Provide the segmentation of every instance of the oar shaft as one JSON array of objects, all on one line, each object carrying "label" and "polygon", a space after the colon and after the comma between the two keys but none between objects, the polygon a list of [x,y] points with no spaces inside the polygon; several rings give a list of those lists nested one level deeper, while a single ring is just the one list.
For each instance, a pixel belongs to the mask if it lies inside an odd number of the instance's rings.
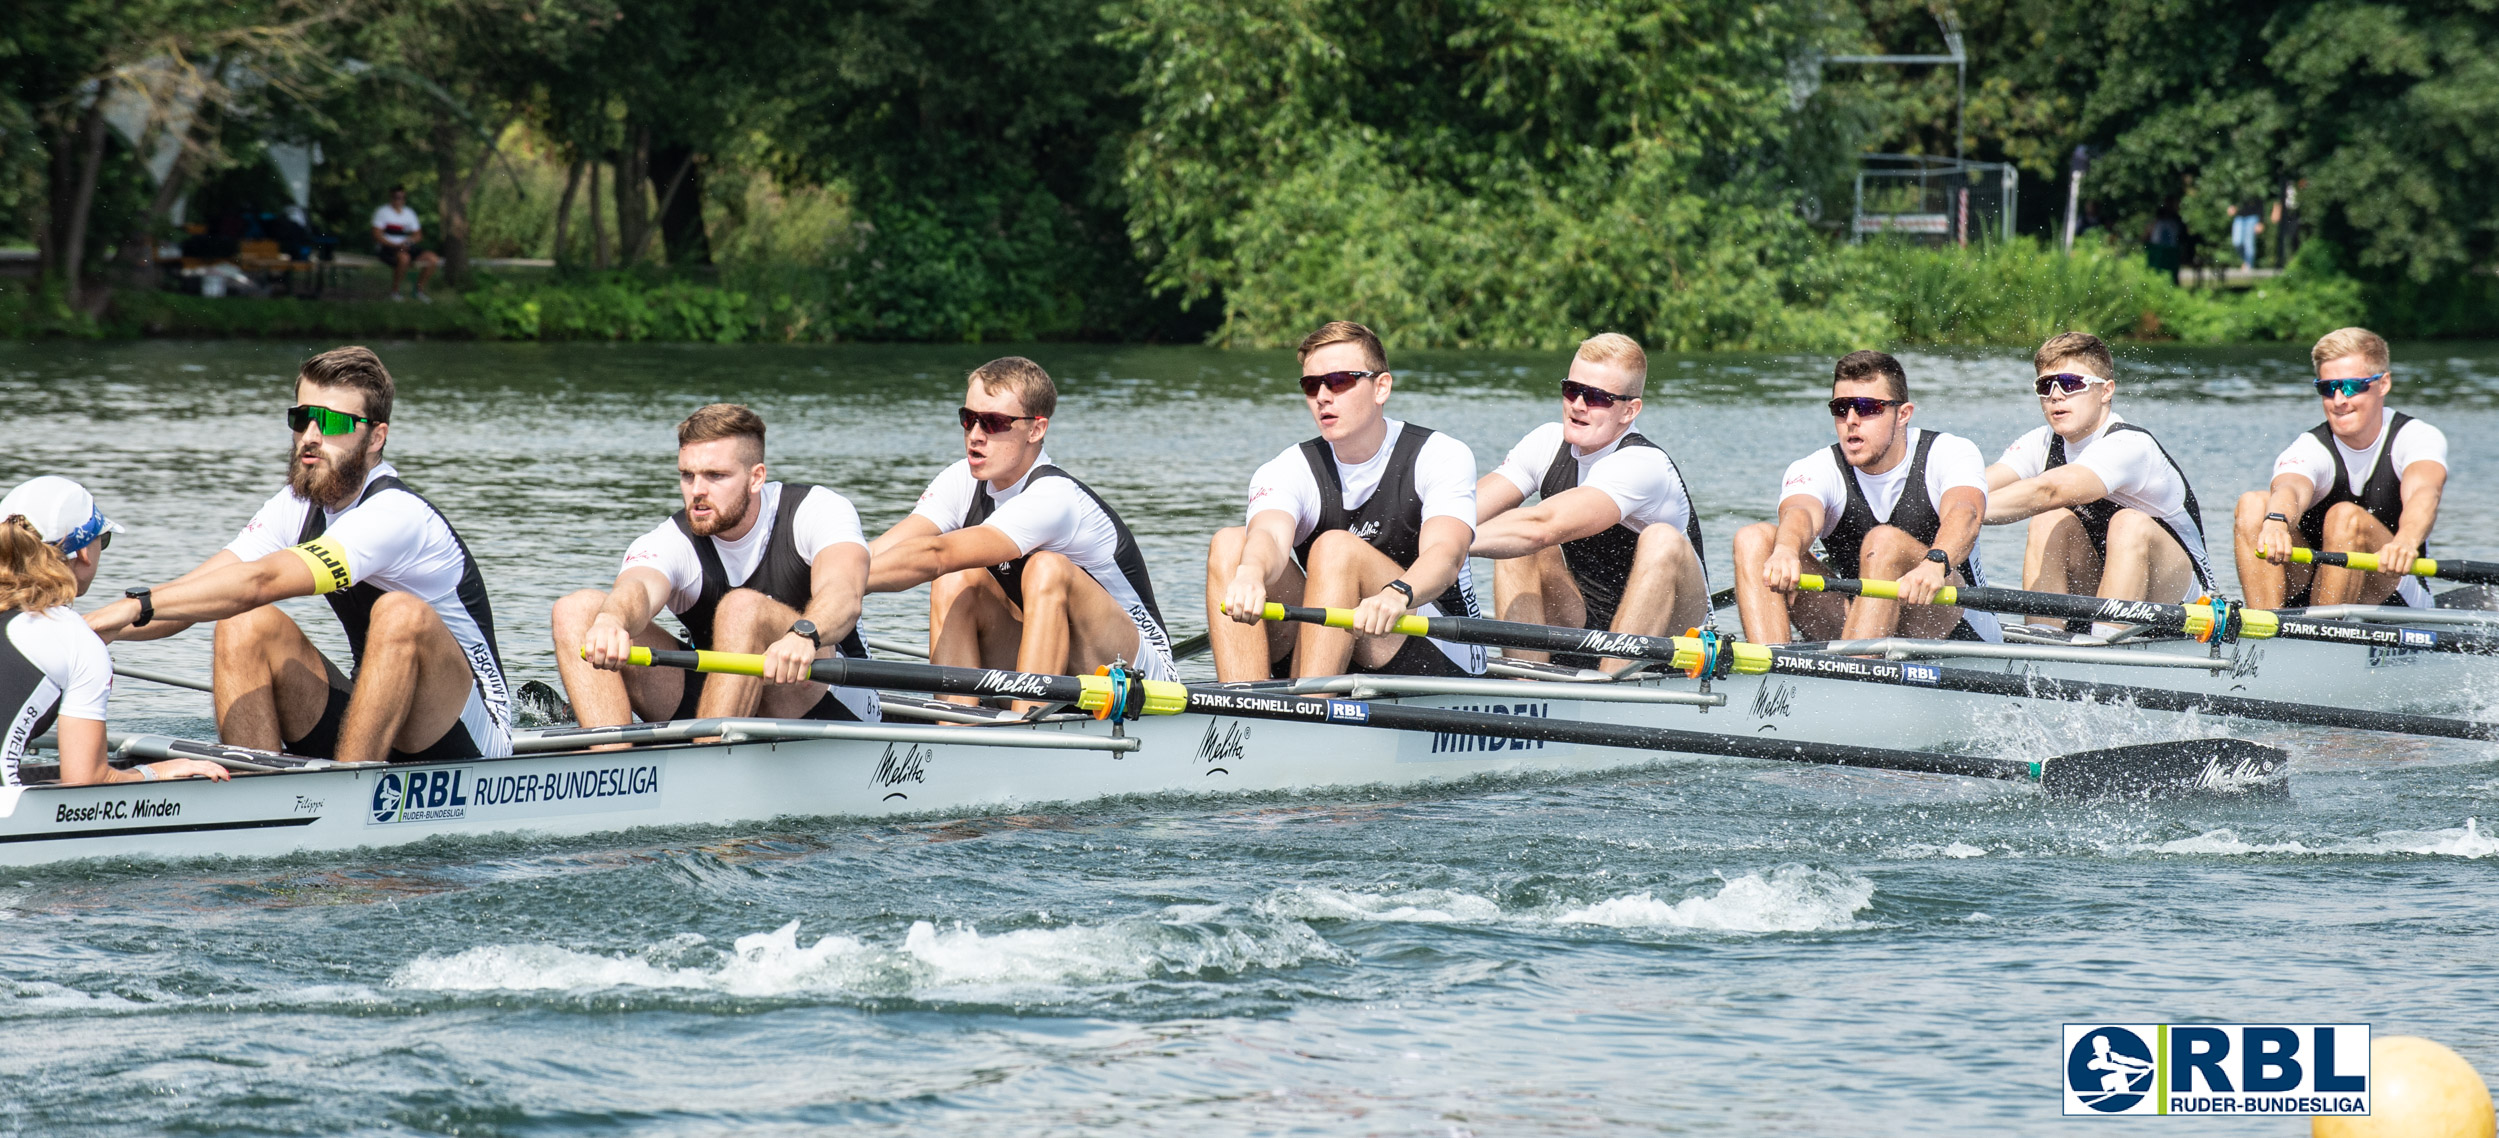
[{"label": "oar shaft", "polygon": [[[1599,630],[1578,630],[1494,619],[1411,615],[1401,618],[1394,627],[1395,633],[1428,637],[1469,644],[1615,658],[1660,661],[1688,670],[1697,665],[1706,651],[1698,638],[1655,636]],[[1263,615],[1268,620],[1318,624],[1335,628],[1352,628],[1353,610],[1270,604]],[[1734,671],[1756,674],[1769,670],[1769,655],[1762,647],[1729,638],[1721,642],[1721,650],[1735,653]]]},{"label": "oar shaft", "polygon": [[[2427,558],[2415,558],[2405,574],[2476,584],[2499,584],[2499,563]],[[2335,552],[2295,548],[2290,552],[2293,563],[2338,566],[2362,572],[2380,572],[2385,571],[2377,554],[2364,552]]]},{"label": "oar shaft", "polygon": [[[2212,619],[2208,608],[1994,588],[1945,588],[1937,592],[1935,604],[1954,604],[1991,611],[2143,625],[2202,637],[2209,631]],[[2464,654],[2499,654],[2499,636],[2480,632],[2414,628],[2358,622],[2322,620],[2265,610],[2240,609],[2241,635],[2250,639],[2279,638]],[[1896,581],[1828,579],[1807,575],[1800,578],[1800,589],[1886,598],[1897,596]]]}]

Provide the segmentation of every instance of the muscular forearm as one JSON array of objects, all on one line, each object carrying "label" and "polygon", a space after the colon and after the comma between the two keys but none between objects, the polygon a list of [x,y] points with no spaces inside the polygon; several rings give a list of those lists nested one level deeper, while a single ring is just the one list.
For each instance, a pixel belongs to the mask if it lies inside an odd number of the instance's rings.
[{"label": "muscular forearm", "polygon": [[875,552],[872,558],[867,587],[868,592],[881,593],[906,591],[933,580],[947,572],[939,557],[939,539],[935,537],[912,537],[898,540]]},{"label": "muscular forearm", "polygon": [[1979,534],[1981,522],[1979,511],[1973,508],[1948,509],[1941,521],[1932,548],[1944,550],[1955,566],[1966,565],[1974,550]]},{"label": "muscular forearm", "polygon": [[1476,530],[1471,550],[1473,555],[1499,559],[1527,556],[1560,543],[1561,539],[1548,519],[1536,511],[1514,510],[1483,524]]},{"label": "muscular forearm", "polygon": [[1466,547],[1460,543],[1426,540],[1419,550],[1416,560],[1399,578],[1412,588],[1417,607],[1438,597],[1456,582],[1467,555]]},{"label": "muscular forearm", "polygon": [[1808,553],[1810,544],[1819,526],[1818,520],[1809,516],[1804,510],[1784,509],[1780,512],[1775,541],[1777,548],[1784,549],[1801,557]]}]

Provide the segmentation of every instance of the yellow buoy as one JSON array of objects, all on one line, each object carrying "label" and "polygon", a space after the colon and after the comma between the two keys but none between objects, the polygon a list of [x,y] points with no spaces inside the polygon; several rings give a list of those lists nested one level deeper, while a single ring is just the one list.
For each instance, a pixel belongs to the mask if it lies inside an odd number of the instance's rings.
[{"label": "yellow buoy", "polygon": [[2371,1115],[2366,1117],[2319,1117],[2312,1119],[2312,1138],[2494,1138],[2494,1103],[2487,1085],[2470,1064],[2453,1050],[2428,1039],[2410,1036],[2375,1037],[2371,1047]]}]

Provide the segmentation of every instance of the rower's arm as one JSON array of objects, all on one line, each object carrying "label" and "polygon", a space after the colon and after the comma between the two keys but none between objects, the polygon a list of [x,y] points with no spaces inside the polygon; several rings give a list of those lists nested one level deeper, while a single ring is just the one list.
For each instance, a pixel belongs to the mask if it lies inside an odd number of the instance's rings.
[{"label": "rower's arm", "polygon": [[[1595,486],[1578,486],[1529,507],[1513,509],[1480,523],[1473,536],[1471,554],[1498,559],[1519,557],[1600,533],[1622,522],[1621,508],[1607,492]],[[1484,481],[1497,482],[1516,496],[1516,486],[1497,473]],[[1483,501],[1483,487],[1479,485],[1479,503]]]},{"label": "rower's arm", "polygon": [[939,532],[935,522],[919,513],[907,516],[869,544],[870,564],[867,592],[890,592],[903,591],[916,586],[917,582],[902,583],[899,574],[890,576],[886,571],[890,562],[889,552],[905,543],[935,537]]},{"label": "rower's arm", "polygon": [[175,759],[146,764],[144,768],[116,769],[109,764],[106,725],[104,721],[64,716],[56,724],[56,748],[60,757],[60,786],[77,786],[144,781],[196,777],[226,780],[231,776],[220,764],[194,759]]},{"label": "rower's arm", "polygon": [[987,525],[973,525],[944,534],[904,538],[875,553],[867,589],[877,592],[902,592],[956,571],[1006,563],[1024,555],[1014,540],[998,528]]},{"label": "rower's arm", "polygon": [[1508,477],[1497,470],[1482,477],[1477,484],[1476,495],[1478,508],[1477,523],[1479,527],[1493,518],[1520,505],[1527,495]]},{"label": "rower's arm", "polygon": [[[320,554],[304,552],[305,546],[293,546],[249,562],[240,561],[155,588],[151,597],[154,613],[153,621],[170,620],[186,624],[219,620],[287,599],[312,595],[318,591],[310,559]],[[91,628],[110,641],[117,638],[140,615],[139,601],[126,598],[99,609],[87,617]],[[342,587],[348,582],[342,564],[334,580]]]},{"label": "rower's arm", "polygon": [[630,637],[646,629],[668,599],[673,590],[663,573],[646,566],[637,566],[621,571],[595,621],[610,620]]},{"label": "rower's arm", "polygon": [[1263,583],[1271,579],[1290,558],[1295,536],[1296,520],[1291,514],[1278,510],[1267,510],[1254,515],[1249,522],[1242,556],[1236,574],[1237,578]]},{"label": "rower's arm", "polygon": [[821,638],[828,642],[847,636],[859,619],[869,576],[870,555],[864,546],[843,542],[819,550],[811,567],[811,596],[803,615],[817,626]]},{"label": "rower's arm", "polygon": [[[2052,510],[2087,504],[2108,497],[2107,487],[2098,474],[2079,464],[2067,464],[2050,470],[2034,478],[2020,479],[1995,488],[1988,498],[1985,519],[1986,524],[1994,525],[2018,522]],[[1998,468],[1991,468],[1990,482],[1994,482],[1993,473]]]},{"label": "rower's arm", "polygon": [[1789,496],[1781,501],[1778,511],[1778,522],[1774,547],[1801,556],[1808,551],[1811,543],[1822,531],[1825,514],[1823,501],[1816,495],[1801,494]]},{"label": "rower's arm", "polygon": [[1941,549],[1951,558],[1954,565],[1966,565],[1975,549],[1986,510],[1986,497],[1977,488],[1964,485],[1946,489],[1939,504],[1940,524],[1932,548]]},{"label": "rower's arm", "polygon": [[2408,466],[2399,477],[2402,507],[2396,539],[2417,557],[2419,548],[2424,544],[2436,520],[2447,475],[2445,464],[2429,461],[2416,461]]},{"label": "rower's arm", "polygon": [[[188,629],[192,622],[165,620],[160,606],[157,616],[146,626],[134,628],[125,627],[106,639],[111,641],[130,642],[153,640],[172,636]],[[240,562],[240,558],[229,550],[221,549],[199,565],[174,580],[175,584],[187,582]],[[88,615],[91,628],[96,625],[95,617],[104,611],[100,609]]]},{"label": "rower's arm", "polygon": [[1412,588],[1418,605],[1437,597],[1456,582],[1468,556],[1472,528],[1458,518],[1441,516],[1426,519],[1421,528],[1416,559],[1401,578]]},{"label": "rower's arm", "polygon": [[2277,476],[2268,486],[2267,513],[2280,513],[2294,523],[2308,510],[2315,496],[2315,483],[2307,474],[2295,471]]}]

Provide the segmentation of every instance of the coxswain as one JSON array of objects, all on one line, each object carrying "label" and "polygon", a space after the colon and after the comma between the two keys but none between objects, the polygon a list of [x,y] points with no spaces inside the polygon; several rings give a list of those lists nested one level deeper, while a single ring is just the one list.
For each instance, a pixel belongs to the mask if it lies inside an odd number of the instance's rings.
[{"label": "coxswain", "polygon": [[[1308,335],[1299,346],[1302,391],[1320,436],[1287,449],[1257,470],[1249,487],[1246,526],[1222,529],[1212,540],[1208,560],[1209,636],[1220,680],[1266,680],[1287,665],[1299,677],[1364,673],[1453,676],[1483,673],[1484,648],[1392,634],[1395,623],[1407,614],[1477,616],[1467,560],[1476,518],[1476,469],[1470,448],[1452,436],[1385,416],[1394,381],[1378,336],[1362,324],[1337,320]],[[1353,632],[1309,624],[1259,624],[1265,603],[1355,609]]]},{"label": "coxswain", "polygon": [[[378,356],[364,347],[343,347],[317,355],[302,364],[286,418],[291,431],[288,480],[226,547],[172,582],[127,590],[124,598],[89,613],[88,624],[108,640],[157,640],[204,621],[215,621],[213,688],[218,731],[224,742],[345,762],[432,761],[510,755],[510,700],[487,593],[475,559],[442,513],[403,482],[385,455],[394,399],[394,383]],[[345,632],[356,669],[352,680],[321,653],[277,602],[316,594],[326,598]]]},{"label": "coxswain", "polygon": [[[679,424],[677,473],[683,508],[629,545],[611,590],[580,590],[556,602],[551,619],[556,661],[577,721],[586,728],[631,722],[750,716],[872,722],[882,717],[873,689],[831,688],[807,679],[812,662],[829,656],[866,657],[857,629],[870,557],[854,504],[828,487],[768,479],[764,420],[746,406],[722,403],[701,407]],[[764,655],[764,677],[625,667],[631,647],[682,649]],[[653,622],[661,608],[675,614],[688,634],[684,643]]]},{"label": "coxswain", "polygon": [[1055,464],[1043,447],[1057,399],[1055,383],[1039,363],[1007,356],[972,371],[958,416],[966,454],[929,483],[913,512],[871,543],[870,592],[899,592],[930,583],[930,658],[932,663],[1052,674],[1087,673],[1118,663],[1142,679],[1176,680],[1172,650],[1140,548],[1118,512],[1090,487]]},{"label": "coxswain", "polygon": [[25,786],[21,766],[35,737],[54,730],[62,786],[198,777],[229,779],[222,765],[180,758],[117,771],[107,762],[107,703],[114,677],[106,645],[68,605],[90,588],[113,535],[124,529],[101,514],[91,494],[75,481],[43,475],[18,486],[0,500],[0,713],[8,716],[0,743],[0,786]]},{"label": "coxswain", "polygon": [[[2424,554],[2447,478],[2447,441],[2440,429],[2386,406],[2393,384],[2388,343],[2374,332],[2351,326],[2327,334],[2311,349],[2325,421],[2299,437],[2276,459],[2270,489],[2242,494],[2234,516],[2236,559],[2247,604],[2261,608],[2360,603],[2428,607],[2432,601],[2423,580],[2399,571]],[[2359,573],[2343,568],[2289,563],[2291,548],[2372,553],[2397,572]]]},{"label": "coxswain", "polygon": [[[1699,523],[1685,481],[1668,453],[1633,427],[1643,405],[1647,358],[1636,340],[1618,333],[1602,333],[1580,343],[1562,385],[1562,419],[1531,430],[1476,487],[1477,519],[1471,553],[1494,560],[1495,614],[1503,620],[1650,635],[1678,632],[1705,623],[1709,606]],[[1504,655],[1541,662],[1546,653],[1509,650]],[[1628,662],[1608,659],[1600,666],[1617,670]],[[1522,505],[1530,494],[1540,497],[1536,505]]]},{"label": "coxswain", "polygon": [[[2029,521],[2022,587],[2036,591],[2171,603],[2191,600],[2214,590],[2200,510],[2187,476],[2151,433],[2115,413],[2114,358],[2099,337],[2068,332],[2049,339],[2035,354],[2035,391],[2047,423],[2018,438],[1988,470],[1988,525]],[[2094,629],[2106,635],[2114,625]]]},{"label": "coxswain", "polygon": [[[1904,368],[1893,356],[1877,351],[1857,351],[1836,361],[1829,407],[1838,441],[1790,464],[1783,477],[1776,522],[1748,525],[1735,536],[1736,596],[1748,641],[1787,644],[1793,631],[1813,640],[1882,638],[1897,635],[1997,641],[2001,634],[1993,615],[1928,603],[1945,585],[1985,585],[1976,544],[1988,503],[1985,461],[1977,445],[1962,436],[1909,426],[1915,412]],[[1833,577],[1897,580],[1906,602],[1796,591],[1800,573]],[[1818,539],[1820,555],[1807,548]]]}]

